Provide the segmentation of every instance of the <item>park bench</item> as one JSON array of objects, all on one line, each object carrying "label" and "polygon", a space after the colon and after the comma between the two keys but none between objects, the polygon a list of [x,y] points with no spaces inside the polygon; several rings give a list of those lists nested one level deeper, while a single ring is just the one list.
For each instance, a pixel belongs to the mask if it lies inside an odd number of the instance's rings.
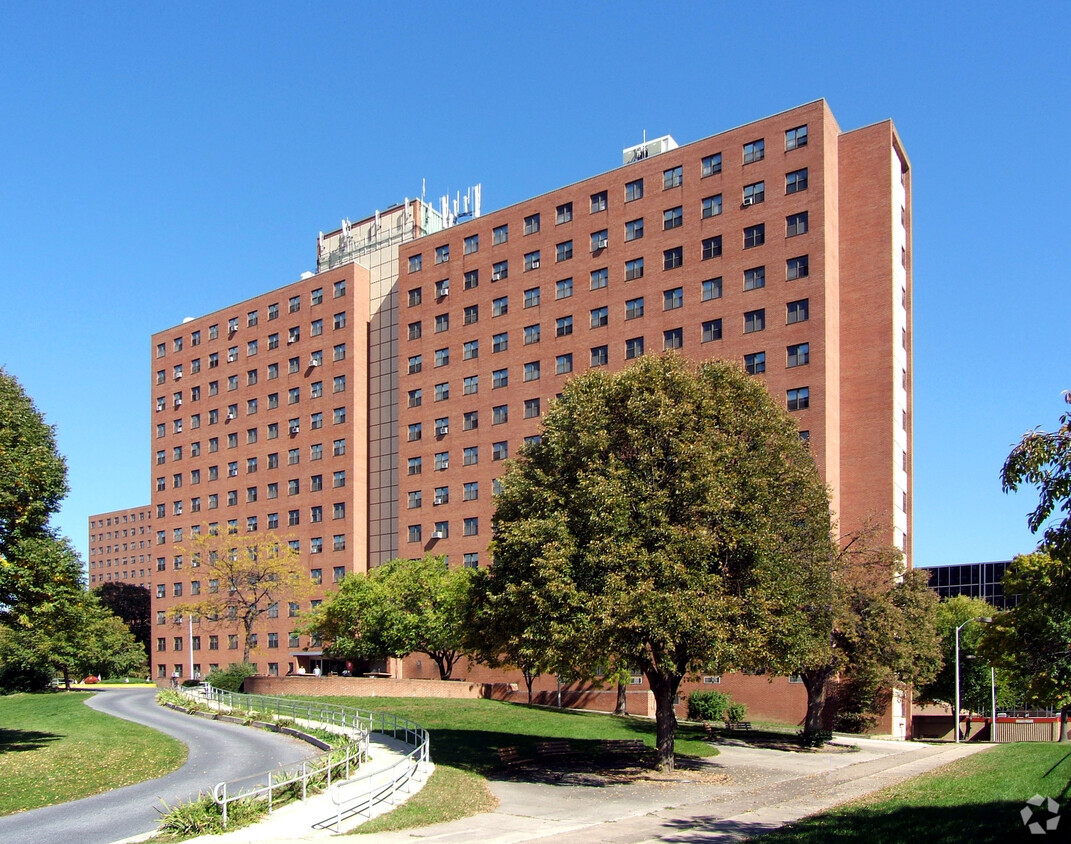
[{"label": "park bench", "polygon": [[553,740],[549,741],[537,742],[535,746],[537,754],[541,757],[561,757],[575,755],[567,740]]},{"label": "park bench", "polygon": [[737,722],[726,722],[726,729],[729,730],[751,731],[753,725],[748,721],[739,721]]},{"label": "park bench", "polygon": [[645,752],[647,748],[643,741],[638,739],[610,739],[602,741],[602,751],[609,753],[633,753],[637,754]]},{"label": "park bench", "polygon": [[500,748],[499,747],[498,752],[501,764],[508,766],[512,766],[521,764],[525,762],[517,748],[513,746]]}]

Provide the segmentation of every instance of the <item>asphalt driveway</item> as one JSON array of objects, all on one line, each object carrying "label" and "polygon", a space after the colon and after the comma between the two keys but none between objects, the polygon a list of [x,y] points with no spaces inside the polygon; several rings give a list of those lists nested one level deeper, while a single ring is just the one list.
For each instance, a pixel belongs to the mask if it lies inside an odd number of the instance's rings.
[{"label": "asphalt driveway", "polygon": [[35,844],[68,840],[80,844],[108,844],[155,830],[163,802],[173,805],[212,788],[218,781],[229,781],[310,758],[320,752],[310,745],[284,735],[187,716],[155,704],[155,689],[111,689],[94,694],[86,703],[98,711],[142,724],[177,738],[189,748],[188,760],[181,768],[163,777],[63,804],[0,817],[0,840],[6,844]]}]

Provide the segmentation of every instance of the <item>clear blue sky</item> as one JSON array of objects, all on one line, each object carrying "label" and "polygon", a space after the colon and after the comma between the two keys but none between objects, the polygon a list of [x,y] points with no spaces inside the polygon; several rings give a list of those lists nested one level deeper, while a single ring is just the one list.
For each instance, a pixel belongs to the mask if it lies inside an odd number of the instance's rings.
[{"label": "clear blue sky", "polygon": [[917,565],[1007,558],[1035,546],[1024,521],[1034,497],[1002,495],[997,474],[1010,447],[1029,427],[1054,425],[1071,382],[1068,207],[1071,68],[1069,3],[350,3],[57,3],[8,0],[0,5],[0,365],[19,378],[57,432],[73,488],[56,522],[85,554],[89,514],[145,503],[150,499],[150,334],[292,280],[314,265],[316,233],[419,193],[425,177],[430,198],[482,181],[486,211],[618,166],[622,147],[667,132],[682,144],[824,96],[845,130],[892,117],[913,161],[915,245],[915,557]]}]

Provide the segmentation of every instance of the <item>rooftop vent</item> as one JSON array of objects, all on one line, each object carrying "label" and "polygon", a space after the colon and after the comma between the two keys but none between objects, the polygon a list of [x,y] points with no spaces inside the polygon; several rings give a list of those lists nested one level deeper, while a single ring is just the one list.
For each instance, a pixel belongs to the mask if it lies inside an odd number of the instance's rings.
[{"label": "rooftop vent", "polygon": [[669,134],[653,140],[645,140],[642,144],[623,149],[623,164],[627,165],[677,148],[678,144]]}]

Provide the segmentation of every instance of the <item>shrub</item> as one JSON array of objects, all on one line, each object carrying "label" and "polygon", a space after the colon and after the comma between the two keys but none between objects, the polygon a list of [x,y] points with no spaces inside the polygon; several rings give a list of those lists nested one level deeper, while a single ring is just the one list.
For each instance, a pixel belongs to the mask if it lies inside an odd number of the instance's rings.
[{"label": "shrub", "polygon": [[747,712],[747,708],[746,704],[739,702],[734,702],[729,704],[725,711],[725,720],[732,723],[740,722],[746,719]]},{"label": "shrub", "polygon": [[722,720],[723,714],[730,703],[730,697],[727,693],[715,691],[695,691],[688,698],[688,716],[689,720],[705,721]]},{"label": "shrub", "polygon": [[182,682],[182,686],[186,688],[190,688],[197,687],[201,685],[201,681],[194,679],[187,679]]},{"label": "shrub", "polygon": [[[160,831],[184,837],[221,833],[225,831],[222,824],[222,809],[210,796],[202,794],[192,801],[172,807],[164,803],[164,808],[161,812]],[[255,822],[265,813],[266,807],[262,801],[243,799],[230,803],[228,807],[228,829],[234,829]]]},{"label": "shrub", "polygon": [[0,694],[6,694],[22,692],[37,692],[46,690],[50,687],[54,676],[54,672],[51,666],[8,662],[0,665]]},{"label": "shrub", "polygon": [[827,730],[818,730],[812,731],[802,730],[797,732],[797,736],[798,740],[803,747],[821,748],[832,739],[832,732]]},{"label": "shrub", "polygon": [[256,671],[255,667],[247,663],[237,663],[229,666],[225,669],[212,671],[207,678],[207,682],[215,688],[233,692],[240,692],[242,684],[247,677],[255,675]]}]

